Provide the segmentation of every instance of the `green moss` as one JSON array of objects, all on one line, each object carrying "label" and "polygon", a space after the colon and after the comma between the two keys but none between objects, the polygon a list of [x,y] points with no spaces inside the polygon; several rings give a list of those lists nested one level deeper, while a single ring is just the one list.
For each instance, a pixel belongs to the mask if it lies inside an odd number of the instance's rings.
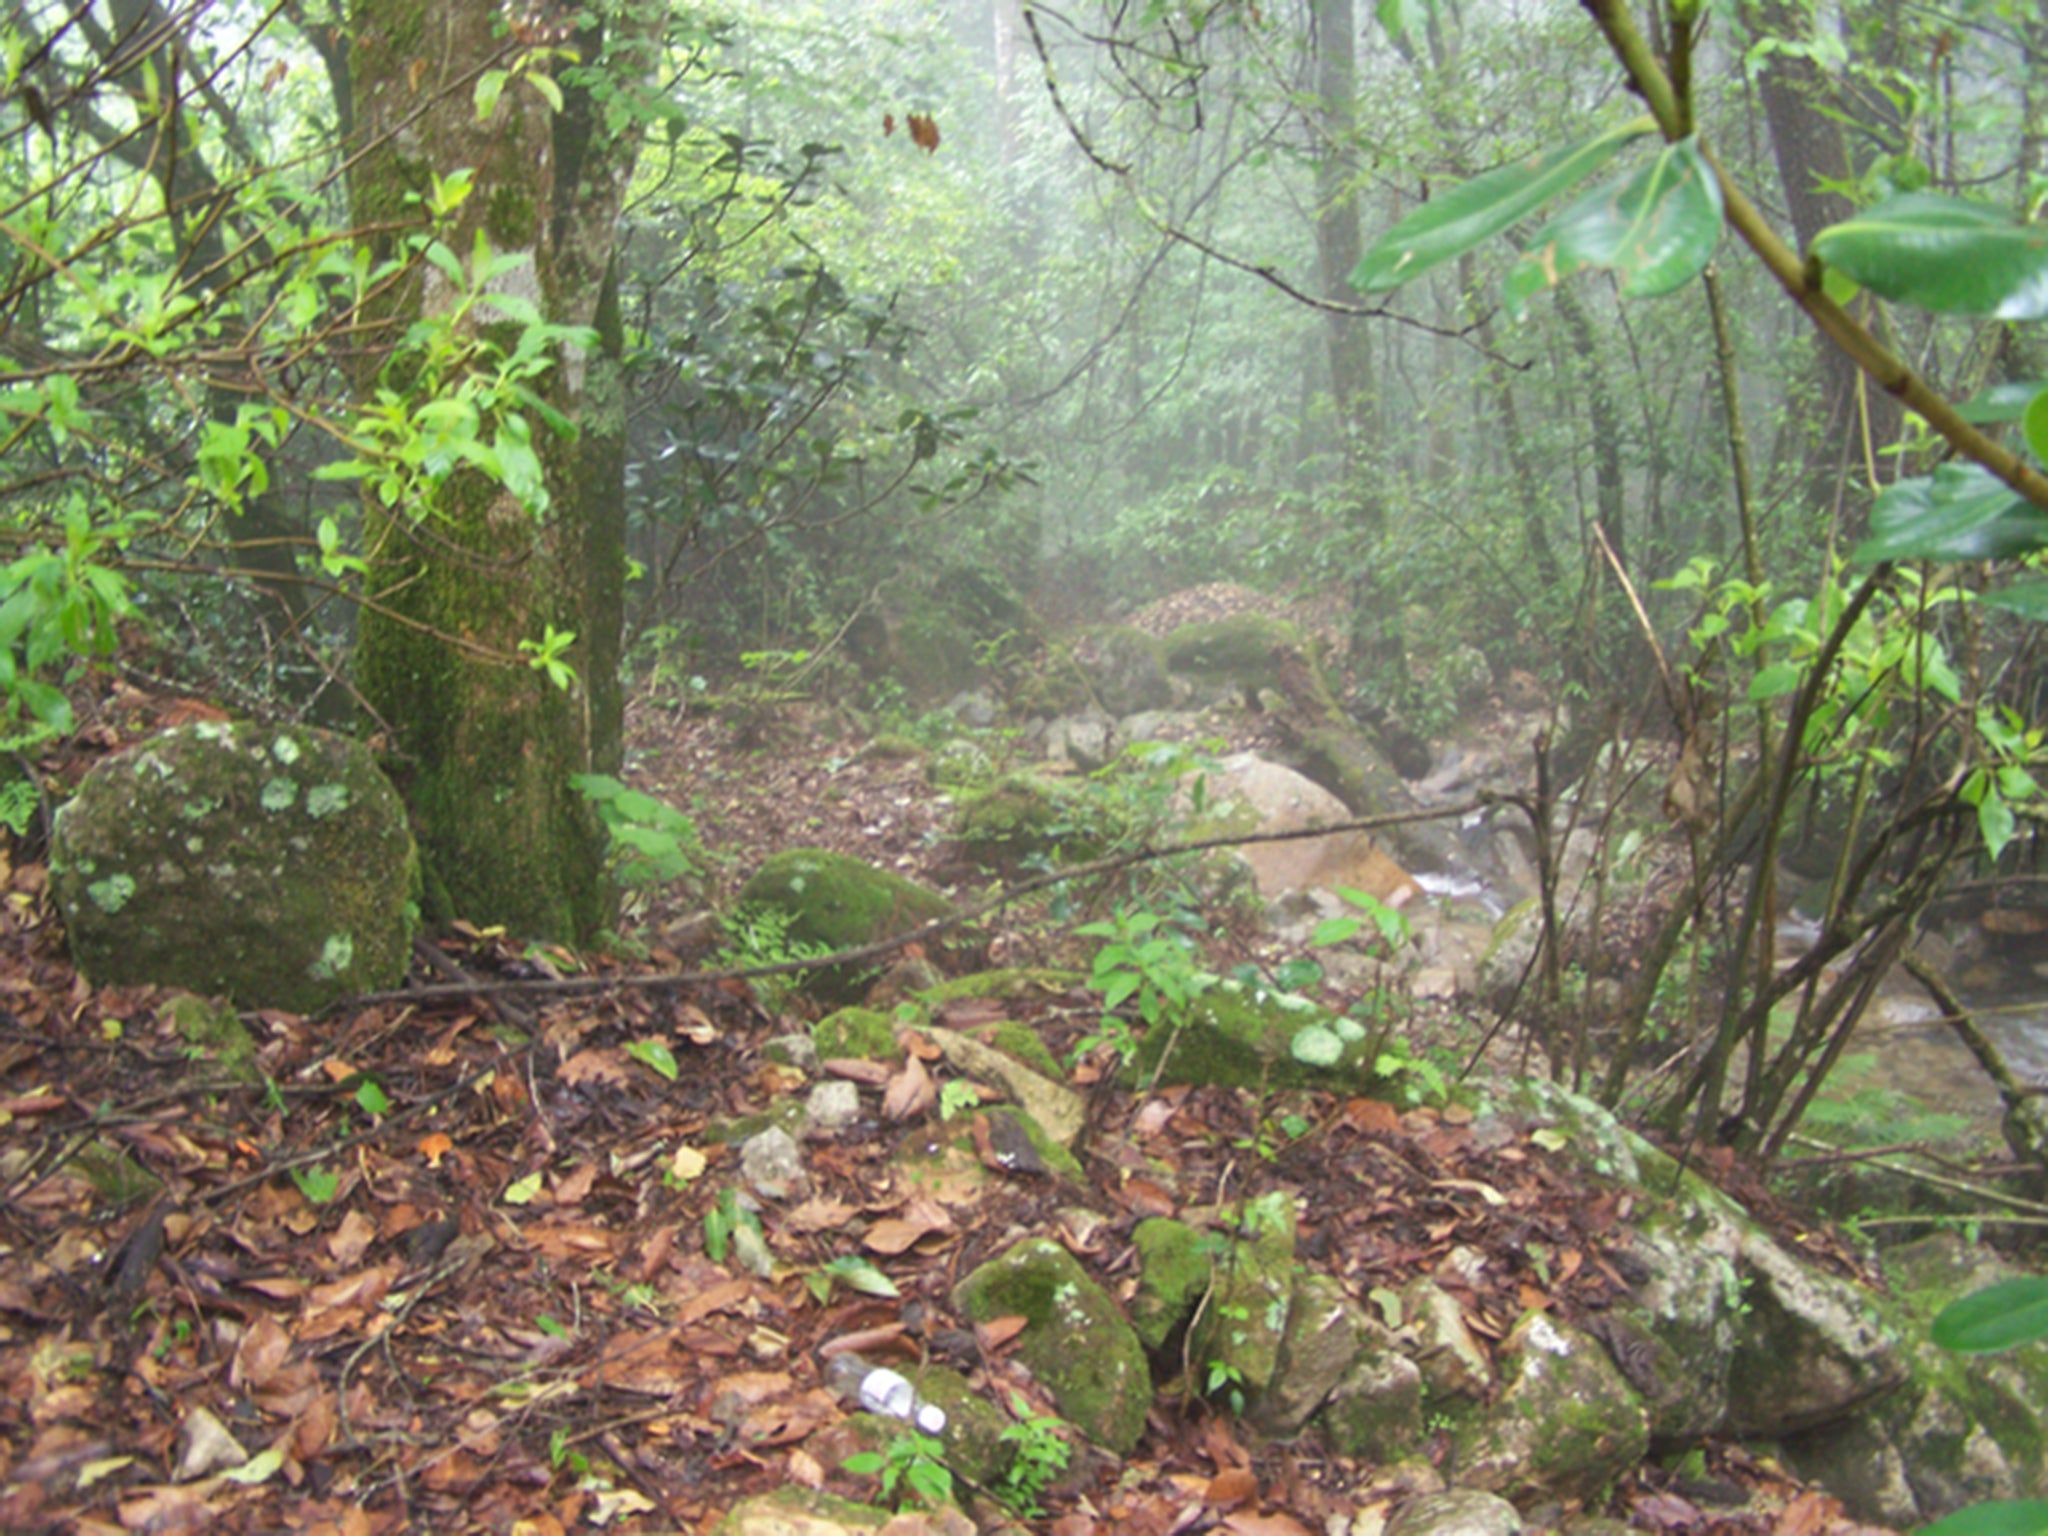
[{"label": "green moss", "polygon": [[[739,892],[739,904],[775,907],[789,915],[788,939],[833,950],[864,945],[911,930],[952,910],[943,896],[900,876],[830,850],[801,848],[777,853],[764,862]],[[812,974],[806,989],[829,999],[847,999],[856,991],[862,973],[858,968],[828,967]]]},{"label": "green moss", "polygon": [[1028,1139],[1041,1160],[1052,1174],[1075,1184],[1086,1184],[1085,1173],[1078,1161],[1070,1151],[1047,1134],[1034,1117],[1017,1107],[1008,1105],[996,1105],[981,1111],[991,1119],[1007,1119],[1016,1125]]},{"label": "green moss", "polygon": [[857,755],[859,759],[869,761],[923,761],[928,752],[921,744],[907,736],[884,731],[873,737],[862,747]]},{"label": "green moss", "polygon": [[977,972],[947,980],[918,994],[922,1001],[935,1006],[959,999],[1002,999],[1024,997],[1036,994],[1060,994],[1080,984],[1080,973],[1050,968],[1014,967]]},{"label": "green moss", "polygon": [[1139,1261],[1139,1288],[1131,1304],[1131,1322],[1148,1354],[1159,1356],[1210,1287],[1219,1242],[1215,1238],[1183,1222],[1167,1218],[1150,1218],[1140,1223],[1132,1234]]},{"label": "green moss", "polygon": [[101,1198],[111,1204],[128,1205],[150,1198],[162,1188],[162,1180],[139,1164],[128,1150],[104,1139],[94,1139],[79,1147],[73,1158],[74,1165]]},{"label": "green moss", "polygon": [[[1132,1084],[1212,1084],[1255,1091],[1304,1086],[1353,1090],[1363,1083],[1369,1039],[1363,1027],[1299,997],[1226,981],[1204,992],[1187,1011],[1184,1021],[1151,1028],[1125,1069],[1125,1079]],[[1318,1042],[1334,1050],[1316,1050]],[[1303,1039],[1309,1029],[1319,1033]]]},{"label": "green moss", "polygon": [[860,1059],[893,1062],[903,1060],[904,1052],[897,1039],[894,1022],[888,1015],[862,1007],[849,1007],[838,1010],[813,1026],[812,1035],[821,1059]]},{"label": "green moss", "polygon": [[1244,614],[1212,623],[1185,625],[1169,634],[1164,643],[1165,664],[1173,671],[1220,678],[1248,689],[1272,687],[1279,683],[1279,658],[1283,653],[1303,651],[1301,633],[1291,624],[1253,614]]},{"label": "green moss", "polygon": [[189,995],[172,999],[165,1010],[181,1038],[238,1081],[253,1084],[260,1083],[263,1075],[255,1060],[255,1041],[232,1009]]},{"label": "green moss", "polygon": [[1053,1396],[1062,1415],[1093,1440],[1120,1454],[1129,1454],[1142,1435],[1150,1396],[1150,1380],[1141,1344],[1109,1296],[1058,1242],[1037,1237],[1018,1244],[965,1278],[954,1292],[955,1305],[971,1320],[984,1323],[1003,1316],[1022,1316],[1028,1321],[1018,1340],[1018,1354]]},{"label": "green moss", "polygon": [[1060,1063],[1036,1032],[1027,1025],[1013,1020],[1003,1020],[984,1031],[986,1043],[1018,1062],[1054,1082],[1064,1081],[1064,1073]]}]

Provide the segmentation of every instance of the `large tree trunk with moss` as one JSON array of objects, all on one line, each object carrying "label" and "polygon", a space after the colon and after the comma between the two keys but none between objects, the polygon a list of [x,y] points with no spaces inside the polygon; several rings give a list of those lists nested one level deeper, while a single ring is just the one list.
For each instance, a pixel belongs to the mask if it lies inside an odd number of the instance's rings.
[{"label": "large tree trunk with moss", "polygon": [[[587,936],[611,915],[603,832],[570,776],[617,768],[621,722],[617,667],[623,595],[623,403],[619,383],[620,333],[613,274],[617,219],[635,148],[630,136],[606,133],[581,69],[560,82],[562,111],[526,75],[560,67],[513,33],[530,13],[482,0],[358,0],[351,13],[353,97],[364,146],[351,168],[355,220],[397,250],[435,182],[467,169],[472,185],[440,238],[466,265],[481,233],[507,265],[486,287],[534,305],[548,324],[596,327],[597,346],[557,345],[551,367],[528,385],[574,431],[552,430],[530,406],[522,412],[542,462],[545,496],[518,496],[492,476],[466,468],[443,480],[431,506],[385,507],[366,497],[367,581],[356,666],[361,692],[393,733],[394,758],[426,859],[430,897],[449,914],[561,939]],[[450,313],[463,295],[435,266],[419,262],[382,299],[380,339],[389,347],[420,320]],[[550,629],[577,637],[563,656],[578,680],[566,690],[522,656],[520,642],[544,642]],[[487,300],[470,311],[475,334],[508,349],[523,327]],[[405,354],[366,357],[358,387],[407,387]],[[602,22],[567,38],[583,59],[607,69]],[[487,70],[514,71],[487,116],[476,90]]]}]

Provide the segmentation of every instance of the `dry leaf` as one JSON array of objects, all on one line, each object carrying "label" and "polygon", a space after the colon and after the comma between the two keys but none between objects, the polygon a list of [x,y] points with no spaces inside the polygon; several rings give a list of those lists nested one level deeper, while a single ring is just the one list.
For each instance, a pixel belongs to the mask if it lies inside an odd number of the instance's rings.
[{"label": "dry leaf", "polygon": [[593,1163],[584,1163],[566,1175],[552,1181],[552,1196],[557,1206],[568,1207],[581,1204],[588,1195],[598,1174],[598,1166]]},{"label": "dry leaf", "polygon": [[289,1356],[292,1345],[290,1337],[282,1326],[269,1313],[259,1313],[237,1344],[230,1371],[230,1383],[239,1389],[253,1391],[266,1386],[272,1381]]},{"label": "dry leaf", "polygon": [[1371,1098],[1354,1098],[1347,1102],[1343,1111],[1346,1118],[1355,1129],[1364,1134],[1397,1135],[1403,1131],[1402,1119],[1392,1105]]},{"label": "dry leaf", "polygon": [[1029,1323],[1029,1318],[1018,1314],[996,1318],[976,1325],[974,1331],[978,1344],[984,1353],[992,1353],[1019,1335]]},{"label": "dry leaf", "polygon": [[1213,1506],[1229,1507],[1240,1504],[1258,1494],[1258,1479],[1248,1468],[1231,1467],[1211,1478],[1204,1491],[1203,1501]]},{"label": "dry leaf", "polygon": [[830,1058],[820,1062],[820,1069],[826,1075],[879,1087],[890,1080],[894,1070],[886,1063],[862,1058]]},{"label": "dry leaf", "polygon": [[568,1057],[557,1070],[557,1076],[562,1082],[573,1085],[600,1084],[621,1085],[630,1081],[630,1074],[618,1052],[610,1049],[585,1048]]},{"label": "dry leaf", "polygon": [[784,1219],[784,1225],[793,1232],[810,1233],[843,1229],[858,1213],[856,1208],[844,1202],[823,1197],[811,1197],[788,1212]]},{"label": "dry leaf", "polygon": [[1224,1528],[1241,1536],[1312,1536],[1310,1529],[1291,1516],[1283,1513],[1260,1515],[1248,1513],[1235,1513],[1224,1520]]},{"label": "dry leaf", "polygon": [[375,1224],[358,1210],[352,1209],[346,1213],[336,1231],[327,1238],[327,1249],[338,1265],[345,1267],[356,1265],[378,1235]]},{"label": "dry leaf", "polygon": [[894,1121],[903,1121],[929,1113],[936,1103],[938,1096],[936,1084],[920,1059],[911,1054],[900,1072],[890,1079],[884,1093],[883,1110],[885,1118]]}]

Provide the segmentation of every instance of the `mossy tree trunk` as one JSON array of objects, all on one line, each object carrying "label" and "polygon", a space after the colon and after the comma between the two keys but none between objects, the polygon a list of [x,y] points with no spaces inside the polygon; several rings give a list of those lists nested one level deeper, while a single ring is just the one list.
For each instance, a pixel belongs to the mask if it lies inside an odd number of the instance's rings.
[{"label": "mossy tree trunk", "polygon": [[[474,184],[441,238],[467,264],[481,230],[495,253],[519,260],[487,286],[536,304],[547,323],[596,327],[596,348],[563,345],[533,388],[577,431],[554,433],[530,408],[525,413],[544,466],[548,508],[537,516],[501,483],[471,470],[445,480],[432,507],[383,508],[367,498],[365,540],[370,566],[356,662],[360,691],[393,732],[396,763],[427,864],[430,897],[444,912],[538,936],[579,939],[603,924],[613,911],[602,829],[569,778],[579,772],[615,770],[620,758],[621,706],[617,674],[624,576],[622,341],[614,277],[618,217],[637,142],[632,131],[608,131],[589,79],[605,75],[605,101],[615,110],[630,86],[609,61],[644,57],[636,24],[611,16],[565,38],[515,38],[529,13],[487,0],[355,0],[350,19],[353,102],[364,147],[351,165],[355,222],[395,249],[435,180],[468,169]],[[422,317],[448,312],[458,293],[440,273],[423,263],[381,300],[379,341],[388,348]],[[579,680],[565,691],[520,656],[520,641],[543,641],[549,627],[578,637],[566,656]],[[479,120],[475,84],[490,69],[515,69],[492,114]],[[387,375],[388,353],[365,355],[357,385],[366,396]],[[599,69],[572,69],[534,49],[562,42]],[[563,110],[517,72],[555,70]],[[479,325],[518,330],[486,302],[474,310]]]}]

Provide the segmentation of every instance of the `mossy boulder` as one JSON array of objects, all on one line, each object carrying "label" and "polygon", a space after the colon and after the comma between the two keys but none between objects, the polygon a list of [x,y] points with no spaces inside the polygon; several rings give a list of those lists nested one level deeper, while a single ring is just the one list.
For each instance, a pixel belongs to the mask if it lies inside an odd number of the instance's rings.
[{"label": "mossy boulder", "polygon": [[1066,643],[1075,665],[1086,678],[1094,701],[1116,718],[1169,707],[1175,699],[1164,659],[1164,649],[1158,640],[1136,629],[1125,626],[1098,626],[1078,631]]},{"label": "mossy boulder", "polygon": [[1071,785],[1033,774],[1006,774],[984,788],[967,794],[959,804],[954,835],[966,856],[987,870],[1014,875],[1039,859],[1076,863],[1098,855],[1102,844],[1085,830],[1088,808],[1083,793]]},{"label": "mossy boulder", "polygon": [[876,1536],[898,1517],[890,1510],[854,1502],[822,1492],[792,1485],[741,1501],[712,1527],[709,1536]]},{"label": "mossy boulder", "polygon": [[365,746],[345,737],[305,727],[200,722],[170,731],[96,766],[55,820],[50,861],[51,885],[79,970],[97,984],[161,984],[231,998],[239,1005],[313,1012],[348,995],[393,986],[404,978],[416,916],[418,859],[402,803]]},{"label": "mossy boulder", "polygon": [[1456,1415],[1451,1431],[1453,1476],[1460,1485],[1498,1492],[1514,1500],[1588,1497],[1645,1456],[1649,1442],[1648,1415],[1602,1346],[1591,1337],[1538,1311],[1525,1314],[1500,1347],[1498,1365],[1502,1386],[1498,1399],[1479,1411]]},{"label": "mossy boulder", "polygon": [[1313,1087],[1355,1091],[1366,1079],[1368,1032],[1354,1020],[1335,1014],[1298,995],[1245,985],[1233,979],[1221,982],[1200,994],[1179,1019],[1151,1027],[1125,1069],[1126,1080],[1135,1085],[1211,1084],[1253,1090]]},{"label": "mossy boulder", "polygon": [[1296,1276],[1271,1381],[1254,1405],[1253,1420],[1264,1433],[1280,1438],[1292,1437],[1303,1429],[1362,1356],[1373,1337],[1374,1325],[1334,1276],[1300,1271]]},{"label": "mossy boulder", "polygon": [[1000,1317],[1023,1316],[1028,1322],[1018,1337],[1018,1355],[1053,1397],[1063,1417],[1097,1443],[1122,1455],[1133,1450],[1142,1434],[1151,1397],[1150,1377],[1140,1340],[1111,1297],[1059,1243],[1044,1237],[1024,1240],[968,1275],[953,1292],[954,1305],[971,1321],[984,1324]]},{"label": "mossy boulder", "polygon": [[1293,625],[1249,612],[1215,622],[1185,625],[1173,631],[1164,642],[1164,661],[1170,671],[1230,684],[1251,693],[1281,685],[1281,659],[1289,653],[1302,653],[1302,635]]},{"label": "mossy boulder", "polygon": [[[913,881],[830,850],[800,847],[773,855],[756,870],[739,893],[740,906],[765,906],[780,910],[789,917],[789,940],[833,950],[863,946],[903,933],[951,912],[945,897]],[[805,990],[829,1001],[851,1000],[866,971],[855,966],[833,966],[812,973]]]},{"label": "mossy boulder", "polygon": [[2040,1497],[2048,1487],[2048,1352],[2035,1345],[1993,1355],[1962,1356],[1940,1349],[1927,1337],[1934,1317],[1950,1302],[2025,1272],[1986,1246],[1971,1244],[1955,1233],[1944,1233],[1886,1251],[1883,1262],[1892,1293],[1876,1301],[1891,1326],[1906,1339],[1907,1380],[1861,1415],[1785,1441],[1786,1457],[1800,1474],[1820,1481],[1860,1519],[1883,1522],[1901,1529],[1917,1526],[1979,1501]]}]

